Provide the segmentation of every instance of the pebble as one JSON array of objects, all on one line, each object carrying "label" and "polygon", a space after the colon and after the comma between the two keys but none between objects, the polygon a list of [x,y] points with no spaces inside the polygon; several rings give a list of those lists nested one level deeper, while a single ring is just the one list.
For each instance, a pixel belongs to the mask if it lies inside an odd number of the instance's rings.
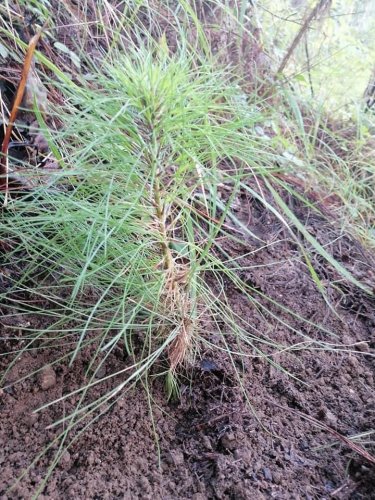
[{"label": "pebble", "polygon": [[40,133],[37,133],[33,139],[33,143],[37,148],[39,152],[47,152],[49,149],[48,141],[46,139],[43,134],[39,132]]},{"label": "pebble", "polygon": [[212,444],[210,438],[206,435],[204,435],[202,439],[202,442],[205,447],[208,451],[212,451]]},{"label": "pebble", "polygon": [[244,447],[240,447],[235,450],[233,454],[235,460],[241,460],[246,464],[250,464],[252,461],[252,454],[250,449]]},{"label": "pebble", "polygon": [[200,493],[196,493],[192,496],[192,500],[206,500],[207,498],[204,494]]},{"label": "pebble", "polygon": [[280,484],[282,479],[282,477],[281,473],[277,472],[274,472],[273,475],[273,482],[276,484]]},{"label": "pebble", "polygon": [[357,351],[368,353],[370,349],[368,343],[366,342],[361,342],[357,344],[356,345],[355,347]]},{"label": "pebble", "polygon": [[12,396],[15,395],[15,390],[13,386],[7,386],[9,387],[5,387],[3,390],[5,394],[8,394]]},{"label": "pebble", "polygon": [[37,413],[31,413],[25,416],[25,423],[30,427],[34,426],[34,424],[38,422],[39,416],[39,414]]},{"label": "pebble", "polygon": [[174,465],[175,466],[179,466],[183,464],[184,462],[184,456],[181,450],[175,450],[169,452],[166,458],[166,461],[170,464]]},{"label": "pebble", "polygon": [[95,377],[96,379],[100,379],[104,377],[105,377],[106,373],[106,366],[103,364],[102,363],[98,369],[97,369],[95,373]]},{"label": "pebble", "polygon": [[90,451],[87,455],[87,456],[86,460],[89,466],[93,465],[95,463],[96,459],[95,453],[92,451]]},{"label": "pebble", "polygon": [[71,456],[69,452],[67,451],[65,451],[60,460],[60,467],[64,469],[66,469],[70,468],[71,464]]},{"label": "pebble", "polygon": [[266,480],[268,481],[272,481],[273,478],[270,469],[265,467],[264,469],[263,467],[263,474]]},{"label": "pebble", "polygon": [[232,433],[227,433],[221,438],[220,442],[222,446],[226,449],[230,451],[234,451],[238,446],[238,444],[234,434]]},{"label": "pebble", "polygon": [[46,365],[39,374],[39,384],[40,388],[44,391],[54,387],[56,384],[56,375],[54,370],[51,365]]},{"label": "pebble", "polygon": [[335,427],[337,424],[337,418],[328,408],[325,412],[325,420],[327,421],[328,425]]},{"label": "pebble", "polygon": [[349,355],[347,359],[348,364],[352,367],[357,368],[359,364],[359,362],[356,356],[352,355]]}]

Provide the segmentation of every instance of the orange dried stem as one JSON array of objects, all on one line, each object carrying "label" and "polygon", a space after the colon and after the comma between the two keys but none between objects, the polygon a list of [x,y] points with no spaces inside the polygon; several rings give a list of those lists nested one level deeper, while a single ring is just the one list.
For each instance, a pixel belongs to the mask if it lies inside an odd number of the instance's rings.
[{"label": "orange dried stem", "polygon": [[21,77],[16,94],[10,115],[9,121],[5,133],[1,149],[0,166],[0,190],[4,190],[7,196],[8,190],[8,164],[7,157],[9,144],[14,124],[23,98],[30,69],[35,49],[44,28],[44,26],[39,32],[32,37],[29,43],[22,68]]}]

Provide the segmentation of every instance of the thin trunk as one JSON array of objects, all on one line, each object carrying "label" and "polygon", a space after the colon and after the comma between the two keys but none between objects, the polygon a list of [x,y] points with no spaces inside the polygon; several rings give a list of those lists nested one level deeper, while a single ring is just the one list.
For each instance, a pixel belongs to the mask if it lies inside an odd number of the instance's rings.
[{"label": "thin trunk", "polygon": [[373,108],[375,104],[375,65],[374,67],[370,77],[368,84],[364,93],[363,98],[365,102],[365,110],[369,110]]},{"label": "thin trunk", "polygon": [[328,8],[331,4],[331,0],[319,0],[313,9],[307,14],[306,13],[306,18],[299,31],[292,42],[277,71],[276,75],[282,74],[292,55],[312,22],[318,15],[320,13]]}]

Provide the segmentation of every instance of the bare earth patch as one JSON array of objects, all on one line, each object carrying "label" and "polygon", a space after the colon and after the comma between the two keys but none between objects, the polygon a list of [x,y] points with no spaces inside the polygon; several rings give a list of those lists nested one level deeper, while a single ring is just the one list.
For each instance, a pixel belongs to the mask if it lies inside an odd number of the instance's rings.
[{"label": "bare earth patch", "polygon": [[[244,278],[259,292],[264,292],[276,300],[336,333],[338,342],[357,345],[353,354],[302,350],[277,355],[274,359],[300,380],[295,380],[260,358],[234,359],[253,409],[246,400],[233,366],[226,353],[206,351],[189,374],[193,381],[183,386],[181,401],[167,404],[163,386],[158,379],[152,386],[152,416],[145,392],[139,387],[128,392],[79,438],[65,454],[44,491],[45,498],[174,498],[202,500],[206,498],[260,499],[321,498],[362,499],[373,498],[374,469],[366,460],[304,418],[304,413],[346,436],[356,436],[374,428],[374,360],[367,355],[373,345],[367,341],[374,338],[374,301],[348,286],[342,294],[332,288],[330,298],[337,306],[338,316],[333,314],[316,288],[292,241],[285,235],[270,214],[257,210],[256,204],[244,194],[238,218],[249,221],[249,228],[271,242],[261,250],[249,239],[236,248],[226,248],[233,256],[240,257],[241,265],[251,267]],[[88,350],[81,355],[70,369],[61,364],[2,392],[0,399],[1,422],[0,440],[3,444],[0,453],[2,471],[0,485],[1,498],[29,498],[39,481],[43,478],[53,451],[47,453],[15,490],[7,493],[7,488],[43,447],[54,437],[56,430],[45,429],[62,414],[72,411],[74,400],[34,415],[33,409],[81,386],[90,355]],[[267,333],[276,343],[290,343],[291,332],[259,308],[249,308],[247,300],[228,282],[227,295],[235,312],[260,331]],[[333,250],[354,272],[363,273],[367,265],[369,277],[371,263],[357,243],[344,236],[338,239]],[[49,362],[48,351],[29,352],[18,360],[8,377],[9,382]],[[308,213],[307,208],[299,207],[300,220],[307,220],[322,240],[334,241],[332,226]],[[307,327],[259,296],[271,311],[299,330]],[[120,351],[108,360],[103,376],[124,366],[123,355]],[[21,346],[22,338],[2,343],[2,353]],[[14,336],[14,331],[3,325],[1,337]],[[7,366],[8,357],[1,357],[1,370]],[[220,335],[211,334],[210,342],[219,342]]]}]

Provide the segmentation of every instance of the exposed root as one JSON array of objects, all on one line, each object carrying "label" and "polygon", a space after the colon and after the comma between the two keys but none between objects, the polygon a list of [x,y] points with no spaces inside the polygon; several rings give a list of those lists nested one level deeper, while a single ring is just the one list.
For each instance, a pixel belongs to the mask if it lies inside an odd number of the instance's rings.
[{"label": "exposed root", "polygon": [[173,341],[169,349],[168,353],[168,357],[170,365],[170,371],[175,372],[176,368],[184,361],[188,353],[192,343],[193,331],[193,323],[190,317],[183,317],[176,337]]}]

